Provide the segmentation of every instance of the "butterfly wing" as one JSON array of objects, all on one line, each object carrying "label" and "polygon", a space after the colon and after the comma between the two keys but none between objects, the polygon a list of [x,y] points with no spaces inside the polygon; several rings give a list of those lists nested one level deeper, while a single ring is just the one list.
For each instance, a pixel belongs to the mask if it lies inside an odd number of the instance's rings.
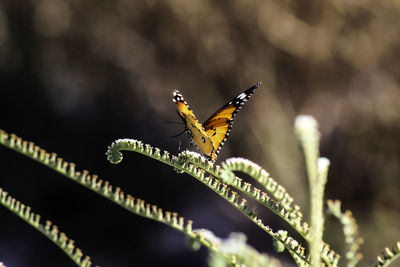
[{"label": "butterfly wing", "polygon": [[195,116],[195,115],[178,90],[175,90],[173,94],[173,100],[177,105],[178,113],[185,125],[185,129],[188,134],[191,141],[194,142],[201,151],[203,153],[210,158],[214,153],[214,147],[211,139],[208,134],[204,129],[202,125],[198,121]]},{"label": "butterfly wing", "polygon": [[210,137],[214,148],[212,153],[210,157],[212,161],[216,158],[221,148],[228,137],[233,123],[233,118],[261,84],[260,82],[245,91],[234,98],[216,112],[211,116],[202,124],[204,129]]}]

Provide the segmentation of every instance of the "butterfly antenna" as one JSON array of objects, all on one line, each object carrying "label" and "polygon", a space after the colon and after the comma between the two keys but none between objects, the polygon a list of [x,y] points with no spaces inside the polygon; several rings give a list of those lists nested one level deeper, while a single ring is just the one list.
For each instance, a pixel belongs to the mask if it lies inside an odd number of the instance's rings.
[{"label": "butterfly antenna", "polygon": [[176,135],[170,136],[173,137],[175,137],[173,138],[181,136],[182,134],[186,132],[186,129],[184,130],[178,134]]},{"label": "butterfly antenna", "polygon": [[179,138],[178,149],[178,151],[181,151],[181,138]]},{"label": "butterfly antenna", "polygon": [[183,122],[169,121],[164,121],[164,123],[175,124],[184,125],[184,123]]}]

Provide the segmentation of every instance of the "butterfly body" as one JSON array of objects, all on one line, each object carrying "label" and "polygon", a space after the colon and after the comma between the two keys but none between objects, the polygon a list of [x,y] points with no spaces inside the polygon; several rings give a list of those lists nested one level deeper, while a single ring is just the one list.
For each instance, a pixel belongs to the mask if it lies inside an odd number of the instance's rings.
[{"label": "butterfly body", "polygon": [[211,116],[202,124],[196,119],[195,115],[178,90],[175,90],[173,94],[173,100],[177,105],[178,113],[185,125],[185,128],[191,141],[196,144],[203,154],[211,160],[215,160],[222,146],[228,137],[233,123],[233,118],[244,104],[251,96],[260,85],[262,83],[258,83],[240,94],[230,101]]}]

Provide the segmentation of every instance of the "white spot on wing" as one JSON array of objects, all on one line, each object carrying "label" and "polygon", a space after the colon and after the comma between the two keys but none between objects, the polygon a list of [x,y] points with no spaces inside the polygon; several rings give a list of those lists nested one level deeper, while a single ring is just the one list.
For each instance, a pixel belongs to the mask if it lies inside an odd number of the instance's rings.
[{"label": "white spot on wing", "polygon": [[243,100],[246,96],[246,94],[245,93],[241,93],[237,98],[241,100]]}]

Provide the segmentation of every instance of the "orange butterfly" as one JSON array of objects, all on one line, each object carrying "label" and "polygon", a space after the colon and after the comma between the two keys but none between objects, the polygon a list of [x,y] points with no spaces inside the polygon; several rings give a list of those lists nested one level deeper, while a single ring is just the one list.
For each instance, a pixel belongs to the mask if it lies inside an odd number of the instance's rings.
[{"label": "orange butterfly", "polygon": [[191,141],[194,142],[205,156],[212,161],[215,160],[222,146],[228,137],[233,123],[233,118],[261,84],[260,82],[237,96],[221,108],[206,120],[203,124],[199,123],[195,116],[195,115],[177,89],[173,93],[173,100],[177,105],[178,113],[185,125],[185,130],[188,134]]}]

